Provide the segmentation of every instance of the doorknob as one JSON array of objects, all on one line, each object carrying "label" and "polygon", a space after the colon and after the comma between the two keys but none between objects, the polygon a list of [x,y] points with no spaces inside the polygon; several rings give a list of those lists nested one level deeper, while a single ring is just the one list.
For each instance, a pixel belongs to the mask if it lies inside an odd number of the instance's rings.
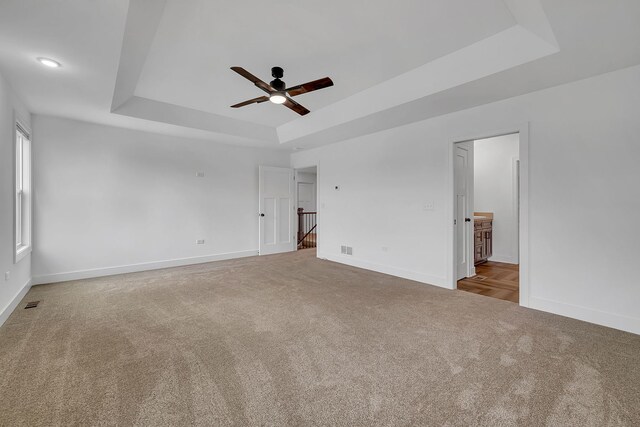
[{"label": "doorknob", "polygon": [[469,218],[465,218],[465,222],[471,222],[471,219]]},{"label": "doorknob", "polygon": [[261,216],[259,217],[263,217],[266,215],[263,213],[258,214]]}]

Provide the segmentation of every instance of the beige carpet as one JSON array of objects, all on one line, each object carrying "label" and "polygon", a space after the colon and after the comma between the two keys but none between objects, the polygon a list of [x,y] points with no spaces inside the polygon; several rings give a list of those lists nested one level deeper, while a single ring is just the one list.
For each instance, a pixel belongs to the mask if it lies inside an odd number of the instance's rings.
[{"label": "beige carpet", "polygon": [[306,425],[501,425],[640,426],[640,336],[522,308],[515,304],[459,291],[450,291],[316,259],[313,249],[298,253],[246,259],[34,287],[23,301],[42,300],[39,308],[24,310],[22,304],[0,330],[0,424],[4,426],[33,425]]}]

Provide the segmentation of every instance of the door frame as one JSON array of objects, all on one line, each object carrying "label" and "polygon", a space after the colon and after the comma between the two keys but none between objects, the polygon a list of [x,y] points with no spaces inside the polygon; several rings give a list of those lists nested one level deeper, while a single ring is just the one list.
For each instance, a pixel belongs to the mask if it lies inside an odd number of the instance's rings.
[{"label": "door frame", "polygon": [[[294,178],[299,170],[314,167],[316,168],[316,222],[316,257],[321,259],[321,242],[322,238],[321,227],[321,206],[320,202],[321,188],[320,161],[316,161],[311,163],[306,163],[302,162],[291,166],[294,171]],[[297,181],[296,181],[295,202],[296,210],[298,205],[297,186]]]},{"label": "door frame", "polygon": [[519,192],[519,227],[518,231],[519,251],[519,306],[529,307],[530,294],[529,261],[529,137],[529,123],[525,122],[499,129],[481,130],[474,132],[470,132],[465,135],[453,138],[449,141],[448,160],[449,169],[448,216],[451,220],[448,223],[448,281],[451,289],[457,289],[457,266],[456,257],[457,253],[456,230],[453,222],[456,202],[454,180],[454,171],[455,148],[457,143],[489,138],[512,134],[519,134],[519,155],[520,159]]}]

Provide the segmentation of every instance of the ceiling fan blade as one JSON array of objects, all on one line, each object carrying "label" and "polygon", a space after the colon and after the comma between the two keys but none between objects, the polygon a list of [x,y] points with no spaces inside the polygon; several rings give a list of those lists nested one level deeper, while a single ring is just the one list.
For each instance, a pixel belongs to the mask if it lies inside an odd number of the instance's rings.
[{"label": "ceiling fan blade", "polygon": [[275,90],[271,86],[252,74],[241,67],[234,66],[230,69],[244,77],[256,85],[256,86],[269,94]]},{"label": "ceiling fan blade", "polygon": [[260,97],[259,97],[242,102],[231,106],[231,108],[237,108],[241,107],[255,103],[261,103],[269,100],[269,96],[262,96]]},{"label": "ceiling fan blade", "polygon": [[314,81],[299,85],[286,89],[289,96],[295,96],[321,89],[328,87],[333,86],[333,81],[329,77],[325,77]]},{"label": "ceiling fan blade", "polygon": [[308,109],[289,98],[287,97],[286,101],[281,105],[283,105],[301,115],[305,115],[309,113],[310,112]]}]

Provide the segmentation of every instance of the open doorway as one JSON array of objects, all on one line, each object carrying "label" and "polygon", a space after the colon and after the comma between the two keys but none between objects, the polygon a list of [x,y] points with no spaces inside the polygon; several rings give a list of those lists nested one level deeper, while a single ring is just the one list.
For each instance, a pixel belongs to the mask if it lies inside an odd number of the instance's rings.
[{"label": "open doorway", "polygon": [[295,176],[297,200],[297,249],[301,249],[316,248],[318,236],[317,217],[317,167],[314,166],[295,170]]},{"label": "open doorway", "polygon": [[457,288],[461,290],[513,302],[520,302],[520,163],[520,135],[516,133],[494,137],[456,143],[454,149],[454,163],[456,270]]}]

